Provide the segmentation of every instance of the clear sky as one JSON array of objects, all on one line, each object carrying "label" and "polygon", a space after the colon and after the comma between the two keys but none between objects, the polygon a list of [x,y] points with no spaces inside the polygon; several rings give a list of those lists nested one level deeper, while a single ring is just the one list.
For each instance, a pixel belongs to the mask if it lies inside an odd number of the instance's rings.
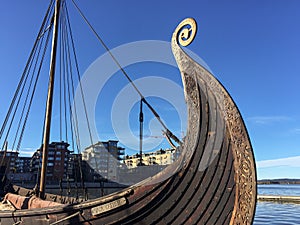
[{"label": "clear sky", "polygon": [[[202,58],[227,89],[237,104],[245,121],[252,143],[258,168],[258,178],[280,178],[285,177],[300,178],[300,106],[299,102],[300,92],[300,1],[296,0],[214,1],[155,1],[108,1],[87,0],[76,1],[84,13],[107,44],[112,49],[124,44],[138,41],[149,40],[170,41],[173,30],[183,18],[192,17],[198,22],[199,30],[195,40],[188,48]],[[0,83],[1,87],[0,104],[0,120],[1,124],[21,74],[45,12],[48,5],[48,1],[25,0],[27,1],[6,1],[1,3],[0,24],[1,29],[0,42],[0,66],[1,70]],[[74,34],[80,35],[78,42],[78,54],[84,55],[80,60],[82,73],[86,70],[91,63],[105,52],[78,15],[70,17],[75,25]],[[152,68],[152,63],[147,63],[142,66],[129,66],[128,70],[134,79],[139,79],[138,73],[145,75],[156,75],[162,71],[169,80],[174,74],[174,82],[180,84],[180,77],[175,69],[157,64]],[[40,145],[40,136],[32,133],[23,144],[23,149],[34,149]],[[122,80],[115,77],[102,89],[111,91],[114,97],[118,94],[112,86],[120,86],[118,90],[126,84],[126,80]],[[113,106],[107,94],[103,103],[96,107],[96,115],[106,112],[103,105]],[[153,104],[160,108],[165,103],[160,112],[164,113],[170,105],[162,100],[152,98]],[[179,136],[182,132],[181,125],[170,125]],[[99,129],[112,126],[100,121],[96,123]],[[130,118],[138,112],[137,103],[131,111]],[[109,138],[110,130],[103,130],[107,134],[99,137],[104,138]],[[76,13],[70,3],[70,14]],[[133,130],[137,130],[137,125],[131,125]],[[40,111],[38,107],[33,112]],[[159,132],[152,135],[160,135]]]}]

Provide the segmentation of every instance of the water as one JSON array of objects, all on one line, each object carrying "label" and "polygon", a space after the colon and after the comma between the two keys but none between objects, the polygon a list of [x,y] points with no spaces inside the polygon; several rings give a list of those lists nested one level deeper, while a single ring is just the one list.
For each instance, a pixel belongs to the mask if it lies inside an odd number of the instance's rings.
[{"label": "water", "polygon": [[[254,221],[254,225],[300,225],[300,204],[283,203],[265,202],[258,202],[257,204],[256,213]],[[281,195],[300,196],[300,185],[258,185],[258,194],[271,195]]]},{"label": "water", "polygon": [[[281,203],[271,202],[257,202],[256,214],[254,221],[254,225],[300,225],[300,204]],[[300,185],[258,185],[258,194],[263,195],[279,195],[296,196],[300,196]],[[91,198],[101,196],[100,189],[96,188],[92,189],[88,189],[90,199]],[[60,194],[59,189],[53,189],[52,192],[56,190],[56,194]],[[108,191],[108,189],[105,189],[104,192]],[[75,196],[75,192],[71,193]]]},{"label": "water", "polygon": [[258,185],[258,194],[263,195],[284,195],[291,196],[289,195],[296,196],[300,196],[300,185],[285,185],[275,184],[273,185]]}]

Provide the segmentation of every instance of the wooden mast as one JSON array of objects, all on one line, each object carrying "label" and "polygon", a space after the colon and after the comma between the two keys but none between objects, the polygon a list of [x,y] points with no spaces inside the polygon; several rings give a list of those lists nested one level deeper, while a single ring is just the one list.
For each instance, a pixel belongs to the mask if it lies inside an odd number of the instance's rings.
[{"label": "wooden mast", "polygon": [[143,120],[144,122],[143,113],[142,107],[143,102],[141,98],[140,105],[140,112],[139,116],[140,128],[140,154],[139,165],[142,166],[143,164],[142,150],[143,146]]},{"label": "wooden mast", "polygon": [[45,185],[47,169],[48,153],[50,134],[51,121],[52,113],[53,91],[54,87],[54,81],[56,62],[57,43],[58,33],[58,27],[60,8],[60,4],[61,0],[56,0],[56,6],[55,6],[53,35],[52,44],[51,59],[50,63],[49,80],[48,92],[46,109],[45,122],[43,139],[42,152],[42,162],[41,173],[40,182],[39,193],[39,197],[43,199],[45,198]]}]

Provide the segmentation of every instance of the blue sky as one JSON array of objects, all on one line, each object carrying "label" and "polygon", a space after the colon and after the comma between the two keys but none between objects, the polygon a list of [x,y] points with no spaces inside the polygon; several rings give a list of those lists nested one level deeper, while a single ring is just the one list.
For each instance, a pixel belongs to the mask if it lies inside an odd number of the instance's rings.
[{"label": "blue sky", "polygon": [[[300,90],[300,25],[300,2],[296,0],[218,1],[180,1],[104,1],[90,0],[77,2],[89,20],[111,49],[127,43],[145,40],[153,40],[170,41],[173,30],[183,18],[192,17],[198,22],[199,30],[195,40],[188,48],[201,57],[227,89],[236,102],[244,118],[252,143],[258,167],[258,178],[274,178],[283,177],[300,178],[300,106],[299,102]],[[2,3],[0,18],[1,33],[0,38],[0,66],[1,70],[0,121],[2,122],[17,83],[23,69],[44,14],[48,5],[48,1],[6,1]],[[87,36],[78,40],[78,54],[85,56],[79,59],[81,64],[81,71],[84,72],[92,62],[105,52],[77,15],[72,21],[77,24],[74,30],[74,35]],[[170,74],[177,74],[174,78],[175,82],[180,83],[180,76],[173,68],[156,64],[153,69],[150,63],[142,66],[136,65],[128,68],[133,78],[138,79],[138,72],[146,76],[145,69],[152,75],[162,71],[170,78]],[[25,142],[23,148],[28,149],[37,148],[40,144],[39,135],[31,135],[35,138]],[[112,78],[111,83],[119,82],[118,86],[126,85],[126,80]],[[153,104],[158,107],[162,105],[163,101],[153,98]],[[181,130],[176,124],[172,127],[176,132],[180,134]],[[137,104],[132,111],[131,117],[137,112]],[[104,127],[109,125],[99,121],[99,127]],[[97,115],[104,111],[98,105]],[[168,111],[163,106],[160,112]],[[70,14],[74,11],[70,5]],[[109,83],[106,89],[110,90]],[[96,46],[91,48],[85,46]]]}]

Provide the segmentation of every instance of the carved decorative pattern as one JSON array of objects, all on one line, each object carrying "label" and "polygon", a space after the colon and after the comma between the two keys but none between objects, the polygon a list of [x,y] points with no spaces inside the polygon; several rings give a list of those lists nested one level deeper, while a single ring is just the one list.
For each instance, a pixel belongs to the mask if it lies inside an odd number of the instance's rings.
[{"label": "carved decorative pattern", "polygon": [[[213,94],[224,119],[226,126],[226,132],[228,132],[231,139],[232,150],[234,158],[235,182],[236,187],[235,200],[230,224],[252,224],[255,210],[256,200],[256,175],[254,158],[251,145],[247,131],[242,118],[237,107],[229,94],[216,78],[208,71],[200,65],[195,62],[182,50],[178,44],[186,46],[192,42],[195,36],[197,28],[196,23],[193,19],[189,18],[180,23],[173,34],[172,41],[172,49],[181,72],[185,89],[185,93],[186,99],[189,98],[188,107],[193,106],[188,110],[195,110],[199,107],[196,102],[200,100],[195,95],[193,90],[196,86],[190,86],[191,80],[198,82],[199,86],[203,88],[203,82],[206,88]],[[192,127],[193,122],[193,118],[189,117],[188,125]],[[194,113],[189,113],[189,116],[194,116]],[[182,27],[190,26],[190,29]],[[182,37],[185,40],[182,42]]]},{"label": "carved decorative pattern", "polygon": [[174,33],[175,35],[176,33],[176,38],[175,38],[181,46],[188,46],[194,39],[196,35],[197,31],[197,25],[195,20],[191,18],[187,18],[181,22],[177,27]]}]

